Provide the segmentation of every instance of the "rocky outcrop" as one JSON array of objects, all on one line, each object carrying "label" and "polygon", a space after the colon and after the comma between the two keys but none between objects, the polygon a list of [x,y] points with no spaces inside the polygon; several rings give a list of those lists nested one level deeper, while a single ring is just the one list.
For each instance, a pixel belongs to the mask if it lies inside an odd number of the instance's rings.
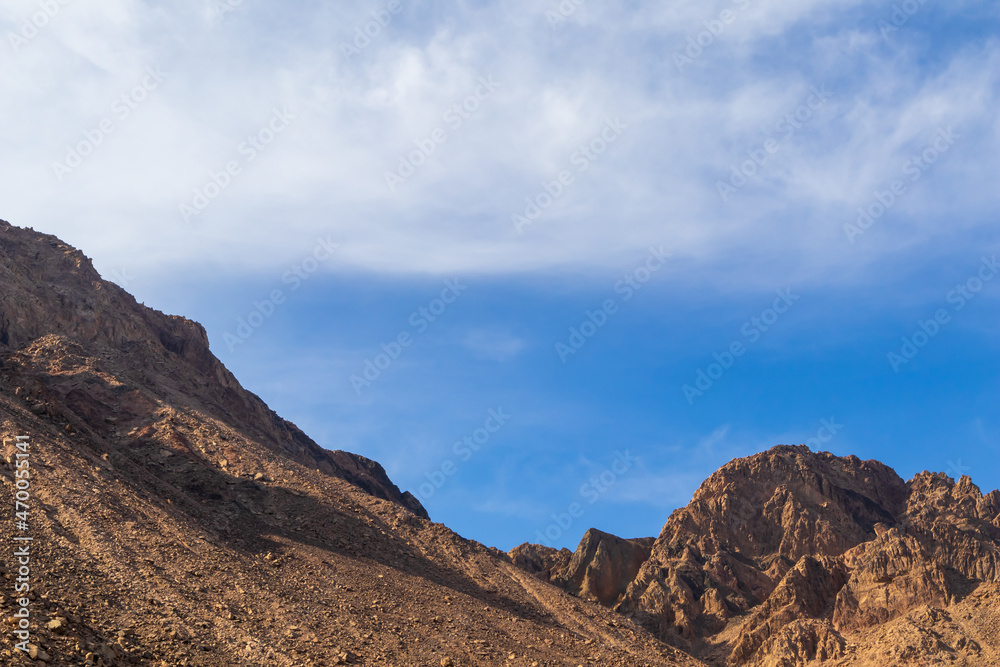
[{"label": "rocky outcrop", "polygon": [[803,557],[838,556],[853,547],[876,537],[875,525],[893,520],[903,507],[907,486],[887,465],[854,457],[839,458],[827,453],[815,453],[804,447],[779,446],[757,455],[729,462],[702,484],[687,507],[673,513],[653,547],[650,559],[645,563],[617,608],[624,613],[635,615],[671,642],[688,647],[698,638],[719,632],[734,615],[742,615],[765,602],[785,575]]},{"label": "rocky outcrop", "polygon": [[579,597],[597,602],[605,606],[612,606],[617,603],[635,577],[642,565],[649,557],[654,538],[623,539],[592,528],[586,532],[565,569],[553,578],[553,583]]},{"label": "rocky outcrop", "polygon": [[880,534],[877,539],[861,545],[845,554],[843,560],[852,569],[851,577],[838,597],[833,619],[836,626],[843,631],[860,630],[884,623],[923,605],[945,606],[966,596],[982,582],[999,583],[1000,579],[1000,533],[996,524],[996,491],[984,497],[968,476],[963,476],[957,484],[945,475],[923,472],[909,482],[906,506],[896,525]]},{"label": "rocky outcrop", "polygon": [[596,602],[609,607],[617,603],[650,554],[654,538],[625,539],[591,528],[584,535],[574,553],[566,549],[556,550],[550,547],[526,543],[515,548],[509,554],[514,564],[541,579],[549,582],[578,597]]},{"label": "rocky outcrop", "polygon": [[839,560],[828,556],[821,557],[803,556],[795,566],[788,571],[764,603],[755,608],[741,628],[730,656],[730,664],[743,665],[761,654],[786,653],[789,646],[794,646],[794,659],[804,662],[815,659],[824,660],[843,656],[845,642],[828,623],[821,620],[827,616],[847,578],[846,569]]},{"label": "rocky outcrop", "polygon": [[508,554],[513,564],[543,581],[550,582],[565,569],[574,554],[565,548],[558,550],[548,546],[525,543],[511,550]]}]

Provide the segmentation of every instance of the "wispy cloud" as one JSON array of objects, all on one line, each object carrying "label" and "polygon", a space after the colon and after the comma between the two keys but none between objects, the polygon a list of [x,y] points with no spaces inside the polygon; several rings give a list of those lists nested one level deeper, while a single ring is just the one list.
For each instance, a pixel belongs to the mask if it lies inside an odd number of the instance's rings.
[{"label": "wispy cloud", "polygon": [[[988,224],[980,213],[998,205],[993,183],[1000,140],[996,120],[999,44],[970,30],[968,40],[926,44],[918,15],[887,41],[878,28],[879,13],[856,2],[683,2],[664,9],[620,4],[580,7],[560,29],[551,29],[543,5],[474,3],[422,13],[407,7],[357,56],[343,53],[371,8],[297,5],[291,10],[244,3],[222,23],[183,4],[116,0],[99,6],[70,3],[21,49],[0,49],[0,82],[8,95],[0,119],[7,128],[0,155],[7,219],[85,241],[101,266],[115,267],[138,251],[162,268],[209,263],[247,271],[292,260],[303,239],[333,232],[345,247],[334,271],[510,273],[571,264],[596,266],[669,235],[674,251],[709,266],[753,241],[759,252],[743,259],[762,279],[794,270],[839,281],[897,251],[901,227],[909,238],[942,236],[941,216],[966,229]],[[942,124],[957,127],[974,139],[901,204],[896,224],[866,240],[865,252],[831,246],[845,220]],[[830,104],[743,190],[736,208],[720,203],[714,183],[815,85],[831,89]],[[508,216],[563,168],[609,117],[625,118],[631,128],[533,228],[529,239],[520,238]],[[201,217],[195,229],[178,223],[176,210],[230,161],[237,147],[283,105],[296,109],[299,118]],[[482,76],[502,84],[402,189],[389,193],[383,176],[407,150],[447,122],[445,113],[474,94]],[[62,183],[51,167],[109,116],[114,101],[135,88],[152,65],[168,73],[165,82]],[[726,8],[737,17],[683,75],[669,60]],[[966,25],[997,19],[985,2],[922,10]],[[16,34],[39,6],[19,0],[0,11],[3,32]],[[771,260],[793,253],[817,259],[794,268]],[[698,278],[719,281],[725,273],[708,272]]]},{"label": "wispy cloud", "polygon": [[476,329],[468,332],[462,342],[463,346],[470,350],[478,358],[502,362],[509,361],[516,357],[525,347],[526,343],[523,339],[519,338],[504,330],[490,329]]}]

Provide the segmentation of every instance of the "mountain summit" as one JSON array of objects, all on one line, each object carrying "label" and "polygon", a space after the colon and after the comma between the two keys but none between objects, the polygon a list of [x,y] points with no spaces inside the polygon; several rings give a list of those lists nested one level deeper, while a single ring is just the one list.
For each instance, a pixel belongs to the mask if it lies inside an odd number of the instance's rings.
[{"label": "mountain summit", "polygon": [[[687,507],[674,511],[634,577],[620,577],[613,586],[624,593],[599,601],[640,622],[662,640],[715,665],[847,665],[1000,664],[996,633],[1000,631],[1000,491],[984,496],[967,476],[956,482],[943,474],[921,473],[907,483],[885,464],[813,451],[804,446],[778,446],[762,453],[730,462],[704,481]],[[621,553],[618,563],[603,563],[586,536],[571,560],[526,544],[511,552],[517,563],[570,592],[581,594],[566,572],[593,569],[625,573],[632,554]],[[532,566],[529,552],[549,559],[547,568]]]}]

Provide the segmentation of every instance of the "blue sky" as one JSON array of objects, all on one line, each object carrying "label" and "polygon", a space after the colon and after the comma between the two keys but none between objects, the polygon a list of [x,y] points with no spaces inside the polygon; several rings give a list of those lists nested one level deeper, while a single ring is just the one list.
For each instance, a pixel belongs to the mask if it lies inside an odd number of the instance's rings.
[{"label": "blue sky", "polygon": [[885,461],[906,478],[924,469],[969,473],[984,490],[1000,487],[998,430],[998,224],[1000,8],[992,2],[918,3],[750,0],[646,6],[633,3],[483,3],[387,2],[266,4],[109,1],[100,5],[14,0],[0,9],[0,79],[8,101],[0,110],[3,219],[58,235],[92,256],[98,269],[149,305],[205,323],[215,352],[246,385],[325,446],[358,452],[381,461],[397,484],[422,496],[431,515],[466,536],[506,549],[527,540],[572,547],[589,526],[628,536],[654,535],[708,474],[730,459],[789,442]]}]

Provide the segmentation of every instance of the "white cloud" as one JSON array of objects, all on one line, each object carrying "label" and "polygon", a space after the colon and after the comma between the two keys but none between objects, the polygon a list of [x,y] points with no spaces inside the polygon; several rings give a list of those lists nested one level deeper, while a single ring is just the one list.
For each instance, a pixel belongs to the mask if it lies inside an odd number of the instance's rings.
[{"label": "white cloud", "polygon": [[[871,233],[862,254],[846,244],[840,227],[939,126],[955,125],[967,138],[897,208],[910,238],[926,239],[951,229],[988,225],[977,212],[997,208],[994,184],[1000,145],[995,116],[1000,53],[996,42],[971,42],[938,63],[903,33],[887,45],[872,22],[858,24],[857,2],[753,2],[688,71],[678,73],[671,57],[703,23],[733,2],[682,3],[666,8],[586,5],[553,31],[544,16],[547,5],[460,5],[450,17],[407,9],[351,59],[340,52],[371,9],[297,6],[293,14],[245,3],[221,24],[178,4],[115,0],[98,6],[70,3],[18,52],[0,48],[0,81],[8,101],[1,110],[0,176],[8,221],[57,233],[87,251],[107,271],[138,255],[166,271],[208,262],[235,271],[256,271],[293,262],[315,236],[333,234],[343,245],[342,261],[327,268],[397,273],[517,272],[571,265],[606,266],[656,242],[707,267],[696,279],[719,282],[728,273],[711,268],[751,245],[742,285],[790,278],[843,280],[897,249],[900,235]],[[813,85],[834,88],[834,99],[727,205],[714,190],[736,158],[765,138],[760,129],[796,108]],[[524,234],[518,235],[509,219],[563,169],[573,171],[575,182]],[[394,194],[386,186],[385,173],[437,127],[447,128],[449,137]],[[182,221],[177,209],[231,160],[241,160],[241,173],[193,223]],[[265,127],[274,107],[294,107],[298,119],[251,163],[240,157],[239,143]],[[107,117],[115,121],[114,131],[60,184],[51,167]],[[570,162],[578,146],[598,136],[605,120],[619,116],[630,127],[583,173]],[[151,65],[167,71],[166,80],[126,119],[115,119],[110,105],[141,82]],[[482,75],[502,83],[458,129],[448,129],[443,114],[474,92]],[[0,21],[5,36],[38,5],[19,1],[5,5]],[[787,256],[810,257],[810,261],[774,262]]]}]

